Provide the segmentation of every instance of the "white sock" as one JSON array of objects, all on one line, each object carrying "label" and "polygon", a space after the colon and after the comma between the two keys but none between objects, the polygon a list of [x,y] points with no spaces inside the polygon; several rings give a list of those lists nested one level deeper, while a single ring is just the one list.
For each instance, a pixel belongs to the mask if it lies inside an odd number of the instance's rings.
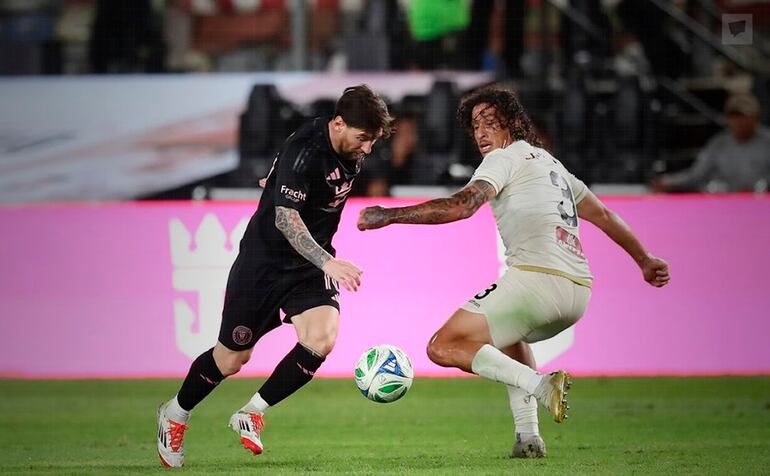
[{"label": "white sock", "polygon": [[528,391],[529,389],[530,394],[534,394],[535,390],[537,387],[542,381],[544,376],[538,373],[535,373],[530,379],[527,383],[525,387]]},{"label": "white sock", "polygon": [[268,405],[257,391],[254,395],[245,406],[241,408],[242,411],[256,413],[264,414],[269,407],[269,403]]},{"label": "white sock", "polygon": [[179,404],[176,396],[167,402],[167,406],[166,404],[165,412],[169,419],[179,423],[187,423],[190,417],[191,412],[183,409]]},{"label": "white sock", "polygon": [[531,368],[509,357],[499,350],[488,344],[486,344],[479,349],[472,362],[472,369],[474,373],[482,377],[526,390],[529,394],[533,394],[542,377]]},{"label": "white sock", "polygon": [[507,387],[509,398],[510,407],[512,412],[514,421],[515,433],[521,434],[522,442],[534,436],[539,434],[538,416],[537,409],[537,402],[535,398],[527,398],[529,394],[523,389],[509,385]]}]

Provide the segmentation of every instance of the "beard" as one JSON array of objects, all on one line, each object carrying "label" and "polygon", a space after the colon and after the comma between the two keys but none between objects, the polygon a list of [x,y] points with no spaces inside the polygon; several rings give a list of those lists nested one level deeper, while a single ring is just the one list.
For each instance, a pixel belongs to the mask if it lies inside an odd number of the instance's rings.
[{"label": "beard", "polygon": [[345,151],[347,152],[343,152],[342,157],[347,160],[353,161],[357,161],[363,159],[365,155],[363,152],[351,151]]}]

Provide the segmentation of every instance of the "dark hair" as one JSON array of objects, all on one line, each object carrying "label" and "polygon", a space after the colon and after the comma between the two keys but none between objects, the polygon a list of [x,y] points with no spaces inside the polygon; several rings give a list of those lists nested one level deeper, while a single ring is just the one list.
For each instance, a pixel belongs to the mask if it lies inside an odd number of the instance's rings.
[{"label": "dark hair", "polygon": [[508,130],[514,140],[524,140],[535,147],[543,147],[541,139],[537,135],[536,130],[513,91],[498,85],[491,85],[471,92],[463,97],[457,111],[457,118],[461,126],[469,135],[473,136],[473,121],[472,114],[473,108],[479,104],[486,103],[495,107],[495,114],[502,127]]},{"label": "dark hair", "polygon": [[341,116],[345,123],[352,127],[375,133],[381,131],[384,138],[391,136],[393,125],[393,120],[383,99],[364,84],[360,85],[346,88],[343,94],[336,103],[334,117]]}]

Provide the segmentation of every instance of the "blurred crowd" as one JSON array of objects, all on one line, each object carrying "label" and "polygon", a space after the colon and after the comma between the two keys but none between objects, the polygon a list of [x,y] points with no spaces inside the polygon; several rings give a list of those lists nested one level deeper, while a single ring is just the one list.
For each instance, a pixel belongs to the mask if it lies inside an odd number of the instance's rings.
[{"label": "blurred crowd", "polygon": [[[767,70],[770,51],[762,37],[770,25],[769,7],[761,2],[741,2],[740,9],[752,12],[752,43],[739,52],[746,61],[736,61],[730,50],[698,32],[698,27],[720,39],[719,12],[730,12],[731,1],[681,0],[660,3],[647,0],[184,0],[0,0],[0,74],[93,74],[317,70],[334,72],[361,71],[465,70],[490,72],[497,80],[514,82],[542,136],[564,162],[590,182],[648,183],[655,191],[765,191],[770,177],[770,141],[765,125],[769,116],[770,79],[756,71]],[[404,103],[395,105],[399,128],[392,140],[378,148],[358,189],[359,194],[388,195],[394,186],[427,183],[454,184],[477,164],[477,155],[464,140],[455,140],[446,154],[457,156],[440,171],[426,172],[425,161],[435,159],[430,150],[441,152],[440,141],[426,140],[426,108],[433,107],[428,96],[417,110]],[[305,28],[304,56],[297,58],[292,28]],[[691,124],[707,118],[700,128]],[[608,80],[613,84],[611,93],[606,92]],[[710,90],[698,97],[697,88]],[[449,125],[448,135],[458,132]]]},{"label": "blurred crowd", "polygon": [[[542,0],[305,0],[306,42],[310,57],[303,69],[324,70],[388,70],[429,69],[493,70],[508,78],[534,72],[543,67],[542,43],[558,43],[568,63],[596,65],[627,45],[627,35],[634,35],[645,51],[666,52],[647,56],[651,70],[674,78],[688,72],[687,46],[665,31],[667,23],[664,13],[648,1],[610,0],[572,0],[552,3],[567,6],[567,11],[547,12]],[[292,0],[0,0],[0,39],[4,48],[1,74],[153,73],[157,72],[285,70],[294,67],[290,57],[292,17],[299,2]],[[24,53],[34,52],[32,61],[20,61]]]}]

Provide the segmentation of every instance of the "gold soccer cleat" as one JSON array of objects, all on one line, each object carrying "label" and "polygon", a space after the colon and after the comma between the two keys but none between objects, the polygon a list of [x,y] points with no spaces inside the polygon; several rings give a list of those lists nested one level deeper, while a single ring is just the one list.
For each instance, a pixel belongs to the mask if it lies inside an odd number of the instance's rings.
[{"label": "gold soccer cleat", "polygon": [[572,382],[569,374],[562,370],[559,370],[543,377],[543,379],[536,389],[534,394],[537,400],[549,411],[555,422],[560,423],[568,418],[567,412],[569,408],[567,400],[568,395],[567,391],[571,386]]}]

